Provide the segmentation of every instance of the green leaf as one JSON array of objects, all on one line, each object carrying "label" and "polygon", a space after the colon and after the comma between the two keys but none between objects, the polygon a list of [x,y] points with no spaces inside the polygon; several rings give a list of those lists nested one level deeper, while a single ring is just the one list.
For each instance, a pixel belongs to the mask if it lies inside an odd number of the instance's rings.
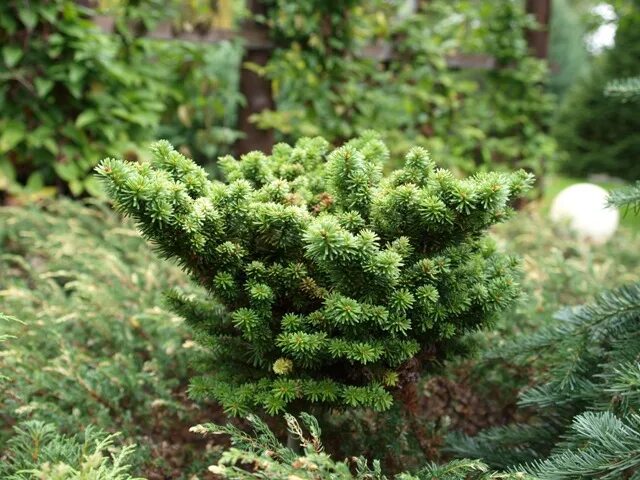
[{"label": "green leaf", "polygon": [[0,190],[4,190],[8,189],[11,184],[15,182],[16,176],[15,168],[11,162],[6,158],[0,158]]},{"label": "green leaf", "polygon": [[3,59],[5,64],[8,68],[12,68],[17,65],[17,64],[22,58],[24,53],[22,49],[14,45],[6,45],[2,50]]},{"label": "green leaf", "polygon": [[39,77],[35,79],[35,85],[37,93],[39,98],[45,98],[54,86],[54,81],[46,78]]},{"label": "green leaf", "polygon": [[28,178],[25,187],[28,191],[35,192],[41,190],[44,186],[44,180],[42,172],[33,172]]},{"label": "green leaf", "polygon": [[[62,179],[70,182],[73,181],[77,181],[76,179],[80,176],[80,172],[78,167],[75,163],[71,162],[67,162],[63,163],[58,161],[54,166],[56,172]],[[78,188],[82,189],[81,184]]]},{"label": "green leaf", "polygon": [[0,15],[0,28],[5,30],[6,34],[10,35],[10,36],[14,35],[17,29],[17,23],[13,16],[7,15]]},{"label": "green leaf", "polygon": [[83,128],[90,124],[94,122],[99,118],[98,113],[94,110],[85,110],[76,118],[75,125],[79,128]]},{"label": "green leaf", "polygon": [[43,140],[42,144],[51,154],[56,155],[57,155],[59,150],[57,144],[53,138],[48,138],[44,140]]},{"label": "green leaf", "polygon": [[57,10],[55,4],[50,4],[45,6],[41,6],[39,12],[42,17],[49,23],[55,23],[57,15]]},{"label": "green leaf", "polygon": [[18,122],[9,122],[2,131],[0,135],[0,153],[5,153],[13,148],[22,141],[25,137],[25,128],[23,124]]},{"label": "green leaf", "polygon": [[78,84],[86,74],[86,69],[79,65],[74,64],[69,67],[68,78],[70,82],[74,84]]},{"label": "green leaf", "polygon": [[82,93],[82,85],[80,84],[68,84],[67,86],[69,90],[70,93],[77,99],[81,97]]},{"label": "green leaf", "polygon": [[29,31],[33,30],[36,25],[37,25],[38,19],[37,15],[34,11],[33,7],[26,6],[28,7],[23,8],[18,11],[18,16],[22,22],[26,27]]}]

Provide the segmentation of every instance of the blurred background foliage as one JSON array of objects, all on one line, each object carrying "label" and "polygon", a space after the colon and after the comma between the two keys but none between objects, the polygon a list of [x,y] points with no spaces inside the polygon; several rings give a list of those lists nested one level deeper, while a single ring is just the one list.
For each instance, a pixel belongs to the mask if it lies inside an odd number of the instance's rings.
[{"label": "blurred background foliage", "polygon": [[123,26],[111,35],[103,34],[94,24],[95,8],[70,0],[36,0],[30,2],[10,1],[0,4],[0,37],[2,63],[0,71],[0,189],[17,196],[24,192],[40,196],[56,193],[51,187],[71,195],[98,194],[98,186],[90,173],[97,162],[109,154],[136,158],[144,149],[145,143],[163,134],[203,163],[212,162],[218,155],[226,152],[237,136],[234,130],[237,104],[240,100],[237,84],[241,50],[238,45],[226,42],[214,46],[144,40],[131,34],[127,24],[141,18],[149,21],[148,12],[155,12],[159,20],[172,10],[162,8],[163,2],[132,2],[123,11]]},{"label": "blurred background foliage", "polygon": [[[638,1],[620,0],[613,2],[553,0],[549,63],[531,56],[525,38],[527,29],[537,28],[520,0],[468,0],[419,2],[402,0],[297,1],[266,0],[267,15],[255,18],[267,29],[275,48],[266,66],[247,65],[270,80],[276,106],[251,117],[258,126],[275,130],[277,140],[293,140],[304,135],[322,135],[337,144],[371,127],[381,132],[397,153],[416,143],[427,147],[441,163],[464,174],[482,169],[523,167],[537,174],[542,188],[544,174],[558,170],[581,177],[594,173],[637,176],[638,122],[634,103],[614,104],[601,93],[610,79],[638,74]],[[244,48],[241,40],[215,42],[158,41],[144,35],[167,21],[174,32],[205,34],[213,29],[238,32],[251,14],[244,0],[34,0],[27,3],[11,0],[0,5],[0,191],[9,197],[26,199],[64,192],[76,196],[99,195],[99,188],[90,172],[98,160],[110,155],[138,159],[148,141],[163,136],[215,173],[216,157],[229,152],[242,133],[237,130],[238,112],[245,101],[238,86]],[[588,40],[600,27],[619,24],[616,47],[593,51]],[[450,59],[473,56],[486,59],[475,68],[455,68]],[[106,14],[116,21],[111,35],[95,27],[95,19]],[[605,4],[616,20],[597,13]]]},{"label": "blurred background foliage", "polygon": [[555,122],[554,133],[564,153],[559,166],[560,170],[573,176],[585,176],[591,173],[605,173],[630,180],[640,179],[640,117],[638,113],[640,106],[638,101],[615,101],[604,94],[607,84],[615,79],[637,76],[640,71],[640,1],[633,0],[618,9],[619,17],[614,46],[594,59],[588,73],[579,77],[568,93]]},{"label": "blurred background foliage", "polygon": [[[176,284],[189,293],[193,288],[178,267],[157,260],[130,225],[108,211],[96,197],[101,194],[90,172],[97,161],[108,155],[140,159],[149,140],[165,137],[216,175],[216,157],[232,150],[241,133],[237,129],[238,113],[245,101],[239,90],[239,72],[246,46],[240,41],[201,43],[145,39],[143,35],[167,20],[176,32],[204,33],[212,29],[240,29],[250,13],[242,0],[29,0],[0,1],[0,204],[0,292],[0,412],[0,443],[17,459],[40,437],[53,444],[50,458],[81,465],[86,438],[101,438],[120,430],[121,437],[106,437],[118,447],[133,442],[141,446],[135,454],[127,450],[133,471],[150,479],[190,478],[217,458],[221,445],[187,433],[188,426],[221,415],[215,406],[195,406],[185,395],[193,345],[183,324],[163,307],[161,291]],[[552,313],[562,306],[589,302],[604,285],[610,288],[640,280],[637,250],[639,217],[628,211],[619,232],[608,245],[588,247],[552,228],[545,216],[550,197],[564,186],[604,173],[597,181],[610,188],[640,176],[639,97],[608,98],[603,92],[612,80],[640,76],[640,4],[638,0],[605,1],[615,19],[597,14],[600,0],[553,0],[549,65],[528,54],[523,32],[532,25],[519,0],[346,1],[268,0],[269,15],[257,19],[268,29],[275,48],[267,66],[249,66],[271,80],[277,107],[253,117],[259,126],[274,129],[280,141],[319,133],[337,144],[365,129],[378,129],[397,154],[412,144],[428,146],[437,162],[465,174],[480,169],[524,167],[542,175],[543,197],[493,233],[503,249],[524,256],[523,284],[528,295],[489,332],[479,334],[483,345],[494,348],[552,322]],[[472,435],[486,427],[522,420],[516,408],[518,391],[539,373],[504,359],[474,360],[443,365],[440,374],[428,380],[414,419],[397,412],[383,418],[368,412],[356,417],[336,416],[326,425],[325,442],[334,452],[380,457],[391,470],[405,470],[425,460],[443,460],[443,436],[456,429]],[[500,69],[455,69],[446,63],[457,54],[491,56]],[[594,50],[591,40],[602,26],[617,26],[615,45]],[[114,34],[104,34],[94,23],[98,14],[115,17]],[[10,468],[44,468],[26,458]],[[80,201],[52,198],[61,193],[85,199]],[[91,430],[74,438],[90,424],[106,433]]]},{"label": "blurred background foliage", "polygon": [[[420,2],[407,10],[407,2],[365,1],[338,2],[341,7],[319,0],[293,2],[273,1],[266,20],[276,44],[274,54],[263,72],[273,82],[277,107],[275,111],[265,111],[254,117],[259,125],[276,129],[281,139],[289,140],[304,135],[322,135],[337,144],[372,127],[381,131],[397,154],[412,144],[428,147],[439,162],[465,173],[487,168],[522,167],[541,175],[554,154],[554,142],[547,133],[553,101],[545,86],[548,77],[545,63],[530,56],[524,30],[535,27],[533,20],[526,15],[522,1],[491,2],[479,0]],[[489,56],[497,68],[452,69],[447,58],[475,54]],[[371,44],[379,46],[375,55],[370,54]]]}]

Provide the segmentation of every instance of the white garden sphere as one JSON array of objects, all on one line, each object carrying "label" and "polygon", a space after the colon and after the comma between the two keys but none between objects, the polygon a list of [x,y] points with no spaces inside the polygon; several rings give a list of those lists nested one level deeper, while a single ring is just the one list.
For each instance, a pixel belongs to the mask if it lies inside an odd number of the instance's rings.
[{"label": "white garden sphere", "polygon": [[616,207],[607,207],[608,191],[596,185],[588,183],[579,183],[566,188],[559,193],[553,201],[550,214],[551,220],[557,224],[566,224],[581,239],[594,244],[604,244],[614,235],[619,223],[619,213]]}]

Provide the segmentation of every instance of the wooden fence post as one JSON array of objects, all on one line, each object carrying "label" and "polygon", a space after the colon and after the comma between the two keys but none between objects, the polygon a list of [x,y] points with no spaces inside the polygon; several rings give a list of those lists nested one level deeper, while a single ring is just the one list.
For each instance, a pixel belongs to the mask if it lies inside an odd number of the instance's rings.
[{"label": "wooden fence post", "polygon": [[526,0],[526,12],[533,15],[540,27],[534,30],[528,30],[526,34],[527,40],[531,53],[538,58],[545,59],[548,57],[549,31],[551,12],[551,0]]},{"label": "wooden fence post", "polygon": [[[270,80],[245,67],[243,63],[252,63],[262,66],[266,65],[269,59],[272,48],[266,41],[260,46],[256,41],[246,47],[240,74],[240,90],[246,100],[246,104],[240,109],[238,121],[238,129],[244,134],[244,138],[238,140],[234,147],[235,153],[239,155],[254,150],[260,150],[266,152],[270,152],[274,144],[274,133],[272,129],[260,129],[250,121],[250,116],[267,109],[275,109],[275,104],[273,98]],[[252,15],[263,15],[267,12],[265,6],[258,0],[250,0],[249,5]],[[268,28],[250,19],[247,23],[255,31],[263,33],[265,38],[268,38]]]}]

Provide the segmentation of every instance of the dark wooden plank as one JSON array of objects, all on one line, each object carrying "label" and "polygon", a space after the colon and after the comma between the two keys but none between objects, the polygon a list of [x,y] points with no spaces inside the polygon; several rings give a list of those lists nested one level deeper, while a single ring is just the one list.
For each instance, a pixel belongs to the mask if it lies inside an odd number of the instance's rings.
[{"label": "dark wooden plank", "polygon": [[[454,69],[492,69],[496,68],[496,60],[491,56],[483,54],[468,54],[460,53],[446,56],[447,67]],[[362,57],[372,59],[381,62],[389,61],[394,59],[394,52],[391,44],[387,42],[380,42],[364,47],[359,53]]]},{"label": "dark wooden plank", "polygon": [[[243,134],[244,138],[238,140],[234,146],[235,153],[239,155],[254,150],[260,150],[266,152],[271,151],[275,141],[274,131],[270,129],[266,130],[258,128],[251,120],[252,115],[259,113],[265,110],[275,110],[275,104],[272,92],[271,81],[245,65],[248,63],[263,66],[267,64],[271,54],[271,48],[267,47],[266,42],[251,42],[247,37],[247,32],[257,32],[255,39],[268,39],[268,27],[253,21],[247,21],[243,33],[247,47],[244,54],[243,63],[240,74],[240,89],[246,101],[239,113],[238,128]],[[248,5],[253,17],[266,14],[266,7],[258,0],[251,0]],[[251,43],[259,45],[252,48]]]},{"label": "dark wooden plank", "polygon": [[[270,50],[273,46],[266,29],[255,26],[255,24],[247,25],[243,25],[241,31],[238,32],[233,30],[213,28],[201,33],[196,31],[189,32],[185,31],[176,31],[170,22],[161,22],[152,30],[145,33],[143,37],[152,39],[165,40],[179,40],[197,43],[218,43],[222,41],[241,38],[244,42],[245,47],[251,49],[261,49]],[[94,23],[105,33],[114,33],[115,21],[113,17],[104,15],[93,16]]]},{"label": "dark wooden plank", "polygon": [[526,0],[526,11],[534,17],[539,25],[539,29],[526,31],[527,42],[531,53],[538,58],[545,59],[548,57],[549,34],[549,29],[552,5],[550,0]]},{"label": "dark wooden plank", "polygon": [[489,55],[481,54],[464,54],[459,54],[446,56],[447,67],[454,69],[474,69],[491,70],[496,68],[497,64],[495,58]]}]

